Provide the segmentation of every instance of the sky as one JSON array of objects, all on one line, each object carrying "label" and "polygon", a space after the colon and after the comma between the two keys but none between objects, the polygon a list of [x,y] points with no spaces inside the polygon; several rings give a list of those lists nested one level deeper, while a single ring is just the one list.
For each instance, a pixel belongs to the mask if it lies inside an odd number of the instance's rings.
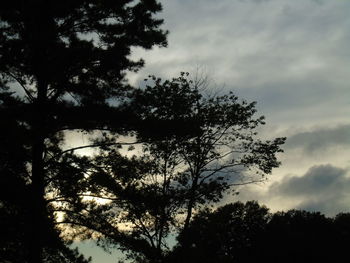
[{"label": "sky", "polygon": [[[226,196],[224,202],[256,200],[270,208],[272,212],[291,209],[303,209],[311,211],[319,211],[329,216],[333,216],[340,212],[350,212],[350,14],[350,0],[167,0],[163,0],[163,12],[159,15],[165,22],[163,28],[169,30],[168,48],[155,48],[150,51],[135,49],[131,55],[135,58],[143,58],[146,62],[146,66],[136,74],[129,74],[129,81],[136,86],[140,86],[147,75],[152,74],[167,79],[178,76],[181,71],[194,72],[198,69],[210,78],[212,87],[226,92],[233,91],[241,98],[250,101],[257,101],[258,114],[265,115],[267,124],[261,131],[262,138],[287,137],[284,153],[279,155],[282,165],[268,176],[268,182],[239,188],[239,196]],[[92,262],[106,263],[115,262],[115,258],[105,255],[90,244],[84,244],[81,251],[92,256],[99,253]]]}]

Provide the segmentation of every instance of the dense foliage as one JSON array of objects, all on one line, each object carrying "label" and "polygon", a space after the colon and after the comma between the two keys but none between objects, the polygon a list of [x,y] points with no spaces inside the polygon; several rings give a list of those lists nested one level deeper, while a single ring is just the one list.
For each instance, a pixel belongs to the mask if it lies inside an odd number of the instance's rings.
[{"label": "dense foliage", "polygon": [[[134,260],[142,262],[161,262],[170,249],[168,242],[169,237],[187,229],[194,213],[203,207],[220,201],[225,194],[235,190],[234,186],[261,181],[275,167],[279,166],[276,156],[285,138],[277,138],[271,141],[263,141],[258,138],[256,128],[265,123],[262,116],[255,117],[255,103],[240,101],[232,94],[216,96],[205,96],[197,82],[190,81],[184,72],[180,77],[165,81],[152,77],[148,86],[143,90],[137,91],[134,110],[139,111],[142,117],[151,120],[151,118],[177,121],[177,118],[190,119],[189,127],[180,127],[180,130],[192,130],[186,135],[172,131],[162,135],[156,134],[148,135],[139,143],[135,142],[130,149],[123,148],[121,144],[113,145],[102,149],[94,159],[84,191],[107,202],[103,205],[88,202],[85,207],[85,213],[67,214],[65,221],[79,227],[88,225],[87,229],[99,233],[101,244],[108,245],[118,244]],[[164,133],[164,130],[157,127],[158,131]],[[85,235],[91,231],[83,232]]]},{"label": "dense foliage", "polygon": [[[166,32],[159,28],[163,22],[153,15],[161,10],[161,6],[156,0],[124,1],[112,1],[108,0],[92,1],[88,0],[62,1],[30,0],[32,1],[13,0],[0,2],[0,118],[2,122],[1,142],[1,188],[12,189],[12,199],[20,198],[27,202],[23,207],[26,211],[20,227],[14,225],[15,229],[25,228],[24,234],[27,241],[36,236],[36,242],[28,241],[23,248],[25,257],[16,261],[41,263],[46,257],[43,248],[51,232],[48,228],[54,220],[55,205],[50,202],[56,195],[64,196],[77,206],[80,198],[74,197],[75,187],[85,175],[79,168],[86,164],[87,160],[63,149],[65,135],[70,131],[83,130],[87,131],[105,129],[126,133],[131,129],[127,123],[135,115],[121,106],[130,88],[125,79],[125,72],[136,71],[143,65],[143,60],[133,61],[129,57],[132,47],[141,47],[149,50],[153,45],[166,46]],[[2,195],[1,208],[8,206],[10,197]],[[14,258],[4,258],[10,262]]]},{"label": "dense foliage", "polygon": [[240,202],[226,205],[214,211],[205,210],[196,216],[188,229],[181,234],[178,239],[178,244],[174,250],[169,256],[168,261],[173,262],[255,262],[260,261],[269,262],[345,262],[348,257],[346,246],[350,240],[350,219],[349,214],[339,214],[333,218],[329,218],[318,212],[310,212],[298,210],[292,210],[285,212],[269,213],[267,208],[251,201],[244,204]]}]

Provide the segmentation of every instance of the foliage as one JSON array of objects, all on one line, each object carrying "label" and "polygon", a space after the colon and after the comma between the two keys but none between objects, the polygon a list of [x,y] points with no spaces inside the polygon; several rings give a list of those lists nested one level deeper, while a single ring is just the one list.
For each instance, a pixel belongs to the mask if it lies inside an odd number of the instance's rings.
[{"label": "foliage", "polygon": [[[90,171],[90,194],[109,201],[103,206],[87,204],[85,218],[80,215],[67,215],[67,221],[72,222],[78,221],[81,226],[88,222],[90,228],[102,234],[101,241],[112,244],[116,244],[129,253],[131,258],[141,262],[158,262],[162,260],[170,248],[167,242],[168,237],[186,229],[190,223],[193,213],[206,206],[220,201],[227,192],[235,186],[259,181],[275,167],[279,165],[275,154],[282,151],[280,147],[284,142],[284,138],[277,138],[271,141],[262,141],[257,138],[256,128],[264,123],[262,117],[255,117],[255,103],[240,101],[232,94],[208,97],[201,93],[197,83],[190,81],[186,73],[182,73],[180,77],[167,82],[151,76],[152,84],[136,93],[135,107],[142,117],[149,120],[152,118],[176,121],[178,117],[192,120],[184,130],[192,130],[186,135],[168,131],[160,137],[164,130],[156,127],[159,131],[142,139],[142,143],[129,150],[112,147],[100,152],[94,160],[94,166]],[[99,215],[91,218],[92,214]]]},{"label": "foliage", "polygon": [[[267,228],[267,242],[276,248],[275,253],[265,253],[266,259],[275,262],[280,262],[280,260],[287,262],[341,262],[345,255],[339,248],[340,243],[337,242],[340,233],[337,229],[337,224],[334,219],[325,217],[324,215],[318,212],[312,212],[295,210],[291,210],[287,212],[278,212],[274,214]],[[350,236],[348,235],[346,240],[349,240]],[[346,224],[350,224],[349,220]]]},{"label": "foliage", "polygon": [[[255,117],[255,103],[240,101],[232,94],[209,97],[202,95],[200,82],[190,82],[186,73],[168,82],[151,76],[150,83],[145,89],[135,90],[126,83],[126,71],[137,71],[143,64],[143,60],[135,61],[130,60],[131,49],[137,47],[149,49],[155,45],[166,46],[166,33],[160,27],[163,21],[153,16],[162,9],[156,0],[117,1],[107,0],[47,1],[41,0],[25,1],[15,0],[0,2],[0,117],[5,124],[0,133],[0,168],[3,193],[1,197],[1,219],[10,230],[4,234],[10,237],[3,245],[12,258],[15,250],[21,249],[23,261],[33,263],[60,261],[84,262],[77,252],[71,251],[59,236],[59,226],[82,227],[85,231],[79,233],[86,237],[94,235],[102,245],[116,245],[128,252],[133,260],[151,262],[162,261],[170,249],[166,241],[169,236],[187,229],[194,213],[205,206],[220,201],[225,193],[236,185],[258,181],[279,164],[276,157],[285,138],[262,141],[258,139],[256,129],[264,123],[263,117]],[[103,133],[101,137],[89,144],[65,149],[66,134],[77,132]],[[78,155],[76,150],[97,147],[101,153],[94,158]],[[135,143],[119,143],[120,136],[138,139]],[[135,145],[134,150],[124,148],[127,144]],[[65,216],[58,221],[58,212]],[[30,241],[35,235],[37,242]]]},{"label": "foliage", "polygon": [[[28,224],[31,217],[31,208],[33,200],[31,194],[30,175],[28,172],[27,164],[30,158],[30,152],[28,134],[28,130],[25,126],[20,124],[13,118],[2,119],[5,128],[0,130],[0,220],[1,224],[0,233],[1,238],[0,245],[0,256],[1,262],[28,262],[30,244],[36,241]],[[88,263],[77,250],[71,250],[68,246],[69,244],[61,240],[57,231],[50,221],[46,221],[44,226],[46,231],[45,244],[43,248],[43,262],[52,263],[60,262],[65,263]],[[5,107],[14,101],[12,97],[7,94],[1,94],[3,103],[0,104],[0,108]]]},{"label": "foliage", "polygon": [[[163,20],[153,17],[162,7],[156,0],[122,1],[100,0],[55,1],[34,0],[28,1],[16,0],[0,2],[0,118],[3,122],[0,141],[2,145],[9,145],[5,150],[1,149],[1,181],[22,199],[28,199],[28,203],[20,208],[29,210],[21,223],[28,232],[28,236],[36,236],[37,242],[27,242],[25,247],[29,250],[26,260],[33,263],[42,262],[45,258],[45,241],[50,234],[49,227],[53,228],[54,212],[57,207],[55,202],[60,199],[66,202],[65,210],[79,209],[81,199],[74,194],[78,191],[79,183],[83,180],[88,159],[75,154],[75,149],[63,150],[65,135],[70,131],[90,131],[106,129],[125,134],[132,129],[128,122],[136,118],[132,111],[126,109],[125,102],[131,89],[126,80],[125,75],[127,71],[136,71],[144,64],[143,60],[135,61],[130,59],[131,49],[135,47],[149,49],[155,45],[166,46],[166,32],[160,29]],[[22,186],[15,187],[13,181],[20,181]],[[18,136],[15,140],[12,134]],[[7,200],[1,199],[2,204]]]},{"label": "foliage", "polygon": [[[31,252],[29,250],[31,247],[30,243],[37,242],[36,238],[32,236],[32,232],[27,226],[31,211],[28,208],[31,204],[29,200],[21,203],[12,203],[2,200],[0,203],[0,220],[1,224],[0,233],[1,237],[0,246],[1,247],[0,254],[1,262],[21,263],[28,262],[28,258]],[[45,240],[45,244],[42,248],[42,262],[49,263],[86,263],[90,262],[90,259],[86,259],[81,255],[77,249],[72,249],[69,247],[70,243],[60,239],[58,230],[49,222],[46,222],[44,227],[46,231]],[[23,185],[8,185],[7,183],[6,187],[23,187]]]},{"label": "foliage", "polygon": [[178,244],[168,258],[168,262],[181,262],[185,261],[192,262],[254,262],[258,261],[273,262],[341,262],[347,258],[347,250],[343,248],[350,240],[349,226],[350,228],[349,214],[340,214],[333,218],[328,218],[318,212],[311,212],[299,210],[292,210],[285,212],[270,213],[266,207],[260,206],[255,202],[251,201],[244,204],[240,202],[226,205],[213,211],[205,210],[196,216],[188,229],[179,236]]},{"label": "foliage", "polygon": [[50,103],[66,99],[65,95],[70,95],[74,98],[76,103],[104,103],[106,99],[121,93],[123,85],[125,70],[135,71],[143,65],[143,61],[133,61],[128,57],[132,47],[142,47],[148,49],[155,45],[166,45],[165,34],[159,27],[163,20],[153,18],[153,14],[161,10],[160,4],[155,1],[134,1],[128,0],[115,2],[108,0],[92,1],[88,0],[70,1],[44,1],[40,0],[28,1],[2,1],[0,7],[1,29],[0,48],[1,54],[0,69],[9,79],[16,80],[23,88],[26,93],[26,99],[33,101],[40,92],[39,86],[42,81],[48,87],[44,95]]}]

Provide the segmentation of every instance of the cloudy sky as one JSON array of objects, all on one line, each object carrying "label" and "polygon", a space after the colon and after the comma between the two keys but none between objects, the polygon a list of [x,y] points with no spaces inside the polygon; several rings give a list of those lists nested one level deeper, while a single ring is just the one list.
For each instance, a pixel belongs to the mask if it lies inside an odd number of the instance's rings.
[{"label": "cloudy sky", "polygon": [[[226,201],[245,200],[254,199],[274,210],[300,209],[316,210],[332,216],[342,211],[350,211],[350,17],[350,1],[345,0],[169,0],[162,0],[164,11],[159,16],[165,19],[164,28],[169,30],[168,47],[160,49],[156,48],[151,51],[134,50],[134,58],[143,57],[146,62],[146,67],[136,74],[130,75],[130,82],[136,85],[142,85],[141,81],[150,73],[165,78],[177,77],[180,71],[194,72],[198,67],[210,77],[213,86],[233,91],[242,98],[252,101],[257,101],[259,113],[266,116],[267,126],[261,131],[263,136],[271,137],[282,136],[289,137],[285,146],[285,153],[280,155],[282,166],[274,171],[267,183],[241,188],[239,197],[227,197]],[[93,262],[109,263],[114,261],[112,257],[105,257],[101,254]],[[92,254],[93,249],[87,244],[85,250]]]}]

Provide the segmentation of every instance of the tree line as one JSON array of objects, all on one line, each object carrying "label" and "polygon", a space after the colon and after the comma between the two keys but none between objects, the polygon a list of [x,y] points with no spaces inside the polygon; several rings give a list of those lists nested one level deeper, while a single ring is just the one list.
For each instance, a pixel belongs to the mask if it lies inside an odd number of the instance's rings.
[{"label": "tree line", "polygon": [[245,203],[238,202],[229,204],[214,210],[204,210],[195,216],[188,229],[179,235],[178,242],[169,257],[168,262],[255,262],[259,261],[267,262],[345,262],[348,257],[347,245],[350,240],[350,213],[340,213],[334,217],[327,217],[319,212],[310,212],[302,210],[290,210],[286,212],[279,212],[271,213],[267,207],[261,206],[256,201],[250,201]]}]

